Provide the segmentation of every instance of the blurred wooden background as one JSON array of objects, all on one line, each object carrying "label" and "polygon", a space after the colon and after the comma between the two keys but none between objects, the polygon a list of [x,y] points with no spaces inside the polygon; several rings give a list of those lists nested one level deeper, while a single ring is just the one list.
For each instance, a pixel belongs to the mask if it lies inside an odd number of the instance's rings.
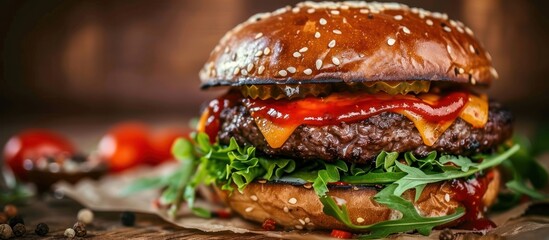
[{"label": "blurred wooden background", "polygon": [[[198,72],[211,50],[224,33],[256,12],[270,11],[297,1],[222,0],[178,1],[122,0],[118,1],[102,0],[93,1],[53,0],[30,1],[26,0],[0,1],[0,36],[2,40],[0,73],[0,128],[5,132],[16,131],[9,127],[19,123],[40,124],[40,119],[81,118],[108,116],[140,116],[173,115],[180,117],[196,116],[201,102],[220,93],[214,92],[203,92],[199,90]],[[546,75],[549,69],[549,14],[547,1],[525,0],[521,1],[475,0],[451,1],[423,0],[419,1],[402,1],[410,6],[418,6],[432,11],[447,12],[451,18],[461,20],[473,29],[480,40],[493,56],[494,64],[500,75],[500,80],[494,83],[489,92],[493,97],[503,102],[513,110],[520,121],[527,120],[543,121],[542,117],[549,108],[549,82]]]}]

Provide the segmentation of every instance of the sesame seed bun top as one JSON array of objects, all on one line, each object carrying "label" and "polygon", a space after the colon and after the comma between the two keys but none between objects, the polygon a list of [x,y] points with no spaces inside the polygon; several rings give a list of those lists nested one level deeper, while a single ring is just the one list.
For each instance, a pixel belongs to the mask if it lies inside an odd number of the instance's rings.
[{"label": "sesame seed bun top", "polygon": [[472,31],[461,22],[448,19],[447,15],[394,3],[345,2],[341,3],[324,2],[320,3],[304,2],[293,8],[288,6],[269,13],[257,14],[228,32],[212,52],[200,74],[203,88],[214,86],[238,86],[254,84],[284,84],[416,80],[445,81],[484,85],[489,85],[497,76],[489,55],[475,38]]}]

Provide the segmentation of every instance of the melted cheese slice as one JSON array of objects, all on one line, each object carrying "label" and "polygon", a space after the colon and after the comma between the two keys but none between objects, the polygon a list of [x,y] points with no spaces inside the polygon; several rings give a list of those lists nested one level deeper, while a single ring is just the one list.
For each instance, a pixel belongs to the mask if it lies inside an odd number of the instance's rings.
[{"label": "melted cheese slice", "polygon": [[[429,122],[420,115],[408,110],[401,110],[395,112],[402,114],[412,121],[419,132],[425,145],[430,146],[434,145],[438,139],[455,120],[436,122]],[[268,144],[273,148],[280,148],[299,125],[289,125],[279,126],[268,120],[263,118],[256,117],[255,121],[259,129],[265,138]],[[487,98],[484,94],[480,97],[469,95],[469,100],[459,116],[461,118],[476,128],[484,127],[488,119],[488,103]],[[422,97],[425,102],[433,102],[438,100],[438,96],[429,94]]]},{"label": "melted cheese slice", "polygon": [[279,126],[275,124],[271,121],[263,118],[256,117],[255,120],[256,124],[268,143],[272,148],[280,148],[286,141],[294,131],[300,124],[293,125]]}]

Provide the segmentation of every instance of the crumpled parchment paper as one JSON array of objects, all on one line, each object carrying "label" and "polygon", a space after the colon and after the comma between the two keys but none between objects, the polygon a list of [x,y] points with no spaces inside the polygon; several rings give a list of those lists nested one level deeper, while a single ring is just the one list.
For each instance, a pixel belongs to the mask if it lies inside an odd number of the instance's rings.
[{"label": "crumpled parchment paper", "polygon": [[[98,211],[131,211],[158,215],[165,220],[183,228],[196,229],[206,232],[214,232],[229,231],[237,233],[253,233],[260,234],[270,237],[290,239],[323,239],[330,238],[328,232],[318,231],[264,231],[259,224],[253,223],[236,216],[229,219],[221,219],[217,218],[205,219],[194,216],[190,211],[183,207],[175,220],[167,215],[167,210],[152,204],[159,194],[159,190],[148,190],[136,193],[129,196],[122,195],[122,190],[133,183],[136,179],[165,175],[175,168],[174,163],[168,163],[154,168],[140,168],[117,175],[108,175],[97,181],[85,179],[74,185],[64,182],[60,182],[55,185],[56,191],[62,191],[67,196],[77,201],[88,208]],[[535,230],[533,237],[541,239],[549,237],[549,216],[526,217],[522,216],[533,203],[524,203],[506,212],[491,215],[491,219],[499,226],[484,236],[469,231],[453,230],[454,233],[462,233],[459,238],[469,239],[485,238],[489,239],[510,238],[520,239]],[[399,239],[438,239],[441,231],[436,229],[430,236],[424,236],[417,234],[400,234],[392,237]],[[211,204],[198,200],[197,205],[211,209]],[[548,229],[540,232],[539,229]]]}]

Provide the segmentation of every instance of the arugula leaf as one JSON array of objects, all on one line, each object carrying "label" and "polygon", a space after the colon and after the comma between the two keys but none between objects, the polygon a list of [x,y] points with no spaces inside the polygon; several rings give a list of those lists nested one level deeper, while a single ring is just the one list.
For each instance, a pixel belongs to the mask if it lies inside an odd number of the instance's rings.
[{"label": "arugula leaf", "polygon": [[538,200],[542,200],[549,199],[549,195],[542,193],[530,188],[523,182],[515,179],[506,183],[506,187],[514,192],[526,195],[534,199]]},{"label": "arugula leaf", "polygon": [[387,187],[374,196],[374,200],[392,209],[402,213],[402,218],[394,220],[389,220],[369,225],[355,225],[350,219],[348,210],[345,204],[339,207],[335,201],[329,196],[320,197],[323,207],[324,213],[333,217],[344,223],[347,227],[358,230],[368,230],[370,234],[361,236],[361,238],[366,239],[384,238],[393,233],[406,232],[415,230],[424,235],[428,235],[434,227],[453,221],[464,215],[464,208],[458,208],[454,214],[438,217],[422,217],[416,210],[412,203],[392,193],[395,189],[397,185],[393,184]]},{"label": "arugula leaf", "polygon": [[319,170],[317,174],[317,178],[314,180],[312,185],[315,192],[318,196],[325,196],[327,191],[329,191],[327,185],[328,183],[340,181],[340,171],[347,172],[348,168],[345,162],[338,160],[334,164],[330,164],[322,162],[326,169]]},{"label": "arugula leaf", "polygon": [[431,151],[426,157],[422,159],[418,159],[418,158],[414,156],[412,152],[406,152],[404,155],[405,160],[410,167],[414,162],[420,163],[419,168],[423,169],[424,168],[432,169],[432,165],[436,163],[437,152],[435,151]]},{"label": "arugula leaf", "polygon": [[465,172],[458,170],[449,170],[441,173],[431,174],[426,174],[422,171],[416,168],[412,167],[396,162],[397,167],[408,174],[394,183],[399,186],[395,189],[395,195],[399,196],[408,189],[416,188],[416,192],[424,185],[441,181],[459,178],[467,177],[475,173],[495,166],[501,163],[521,148],[517,145],[515,145],[506,151],[500,154],[486,157],[483,162]]},{"label": "arugula leaf", "polygon": [[390,152],[382,151],[376,158],[375,163],[376,161],[376,168],[378,168],[381,166],[383,166],[386,171],[391,172],[392,170],[391,166],[393,166],[399,154],[397,153],[399,152]]},{"label": "arugula leaf", "polygon": [[471,161],[471,159],[467,157],[461,156],[444,155],[439,158],[439,160],[440,164],[444,165],[448,163],[452,163],[460,167],[462,172],[467,172],[471,167],[475,167],[479,164]]},{"label": "arugula leaf", "polygon": [[204,218],[210,218],[212,217],[212,213],[209,210],[201,208],[196,207],[192,207],[191,210],[195,215]]}]

